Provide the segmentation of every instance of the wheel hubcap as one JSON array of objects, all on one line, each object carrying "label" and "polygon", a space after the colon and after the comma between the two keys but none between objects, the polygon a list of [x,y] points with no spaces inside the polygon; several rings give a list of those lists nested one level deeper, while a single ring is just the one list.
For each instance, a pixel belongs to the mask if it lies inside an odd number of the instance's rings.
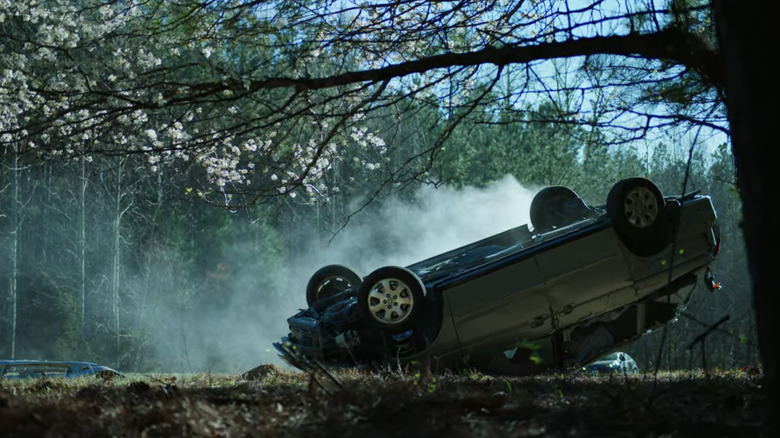
[{"label": "wheel hubcap", "polygon": [[629,223],[638,228],[645,228],[651,226],[655,221],[659,212],[659,205],[652,191],[644,187],[638,187],[629,191],[624,200],[624,214]]},{"label": "wheel hubcap", "polygon": [[406,320],[410,315],[414,305],[414,298],[408,285],[404,282],[397,279],[390,278],[381,280],[373,285],[368,294],[368,307],[371,315],[377,320],[385,324],[398,324]]}]

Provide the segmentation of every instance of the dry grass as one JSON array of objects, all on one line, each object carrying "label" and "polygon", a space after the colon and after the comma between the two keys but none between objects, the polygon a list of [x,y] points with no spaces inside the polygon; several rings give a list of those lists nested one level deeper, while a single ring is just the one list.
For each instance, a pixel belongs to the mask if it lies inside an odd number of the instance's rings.
[{"label": "dry grass", "polygon": [[390,370],[379,372],[344,370],[333,373],[334,380],[321,373],[315,381],[308,374],[283,370],[267,364],[260,373],[249,375],[142,376],[103,381],[87,378],[72,380],[0,381],[0,437],[107,437],[242,437],[251,436],[360,437],[421,436],[472,437],[542,436],[547,437],[597,436],[656,437],[709,436],[750,437],[769,436],[765,423],[767,416],[760,374],[730,371],[712,373],[684,372],[653,375],[592,377],[575,373],[506,378],[475,373],[446,374]]}]

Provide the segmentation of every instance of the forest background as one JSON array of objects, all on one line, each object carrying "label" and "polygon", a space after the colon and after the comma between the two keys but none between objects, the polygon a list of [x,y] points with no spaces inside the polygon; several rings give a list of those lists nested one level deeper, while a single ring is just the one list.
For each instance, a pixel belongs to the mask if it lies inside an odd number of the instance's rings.
[{"label": "forest background", "polygon": [[[725,288],[710,294],[700,282],[685,315],[669,327],[667,345],[659,358],[660,332],[650,335],[628,350],[648,369],[660,359],[663,369],[701,365],[701,350],[689,350],[690,341],[726,314],[731,318],[706,340],[707,366],[730,368],[756,363],[755,326],[744,248],[739,236],[740,202],[734,187],[733,163],[725,144],[695,150],[690,165],[690,177],[683,188],[690,145],[673,138],[649,142],[643,147],[608,148],[579,142],[574,128],[533,122],[514,129],[499,125],[457,130],[431,173],[438,182],[422,181],[376,195],[381,178],[365,170],[363,157],[344,157],[355,165],[341,167],[327,177],[343,190],[321,203],[288,198],[275,205],[264,204],[235,210],[207,204],[189,193],[199,174],[195,168],[148,170],[143,157],[95,157],[91,163],[50,161],[15,167],[5,162],[4,179],[13,183],[2,194],[2,282],[5,300],[0,301],[0,357],[92,360],[129,371],[242,371],[264,362],[277,362],[270,343],[286,334],[286,318],[304,304],[305,282],[322,264],[343,263],[364,275],[385,264],[408,264],[528,221],[528,208],[534,192],[547,184],[572,186],[590,205],[603,205],[612,182],[637,174],[654,180],[666,195],[698,190],[713,197],[723,238],[723,249],[712,268]],[[401,125],[404,134],[383,135],[398,126],[382,126],[380,117],[371,126],[399,155],[412,154],[437,135],[421,128],[425,123]],[[17,288],[15,354],[11,354],[12,303],[6,289],[13,279]],[[355,214],[369,196],[374,201]]]},{"label": "forest background", "polygon": [[[538,63],[429,67],[395,82],[381,78],[333,90],[307,81],[312,77],[346,78],[340,74],[391,65],[440,52],[457,53],[487,46],[486,53],[507,47],[593,39],[610,32],[630,38],[654,30],[663,37],[679,31],[714,46],[715,37],[708,2],[626,2],[581,2],[559,8],[554,1],[475,3],[466,9],[444,2],[423,21],[426,2],[398,2],[384,12],[365,2],[369,23],[357,30],[354,10],[336,2],[321,2],[319,10],[296,2],[131,2],[128,8],[89,1],[29,3],[2,2],[2,157],[0,195],[0,357],[93,360],[126,371],[243,371],[260,363],[277,361],[270,343],[287,333],[285,319],[303,304],[307,277],[323,264],[344,263],[363,275],[384,264],[406,264],[525,222],[532,194],[545,185],[569,185],[590,204],[603,204],[611,184],[626,176],[645,176],[655,181],[666,195],[698,190],[713,197],[723,237],[723,250],[713,267],[725,289],[709,294],[700,284],[684,318],[630,348],[642,367],[682,368],[698,363],[728,369],[758,362],[749,274],[740,228],[741,206],[727,134],[724,100],[705,73],[670,62],[595,55],[545,59]],[[727,314],[731,318],[708,337],[703,351],[688,348],[694,338]],[[354,37],[362,32],[378,36],[374,41]],[[274,79],[289,87],[288,93],[276,90]]]}]

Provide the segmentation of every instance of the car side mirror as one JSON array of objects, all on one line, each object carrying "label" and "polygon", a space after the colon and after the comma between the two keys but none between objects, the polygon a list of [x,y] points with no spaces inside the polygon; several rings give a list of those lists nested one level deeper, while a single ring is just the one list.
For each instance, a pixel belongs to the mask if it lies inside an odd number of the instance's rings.
[{"label": "car side mirror", "polygon": [[622,354],[621,353],[618,357],[618,359],[622,362],[624,362],[626,359],[624,355]]},{"label": "car side mirror", "polygon": [[713,275],[710,267],[708,267],[704,275],[704,281],[705,285],[709,291],[713,292],[722,288],[721,283],[716,281],[714,275]]}]

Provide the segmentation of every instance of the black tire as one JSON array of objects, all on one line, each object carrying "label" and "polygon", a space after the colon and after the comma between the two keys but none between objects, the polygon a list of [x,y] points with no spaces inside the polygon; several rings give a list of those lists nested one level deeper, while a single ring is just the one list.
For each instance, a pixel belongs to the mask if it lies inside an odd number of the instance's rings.
[{"label": "black tire", "polygon": [[537,193],[532,201],[530,209],[530,214],[531,224],[536,232],[564,226],[586,217],[593,213],[575,192],[569,188],[562,186],[550,186],[543,189]]},{"label": "black tire", "polygon": [[651,256],[660,252],[671,243],[670,224],[663,196],[659,188],[650,180],[643,178],[636,177],[622,180],[613,186],[608,195],[606,209],[616,232],[628,249],[638,256]]},{"label": "black tire", "polygon": [[342,265],[327,265],[314,273],[307,284],[306,293],[306,302],[310,306],[317,302],[354,287],[358,286],[361,282],[360,276],[350,269]]},{"label": "black tire", "polygon": [[358,307],[361,317],[368,325],[381,330],[396,333],[406,331],[415,325],[420,316],[425,296],[425,288],[422,282],[416,274],[406,268],[394,266],[388,266],[377,269],[365,278],[358,293]]}]

